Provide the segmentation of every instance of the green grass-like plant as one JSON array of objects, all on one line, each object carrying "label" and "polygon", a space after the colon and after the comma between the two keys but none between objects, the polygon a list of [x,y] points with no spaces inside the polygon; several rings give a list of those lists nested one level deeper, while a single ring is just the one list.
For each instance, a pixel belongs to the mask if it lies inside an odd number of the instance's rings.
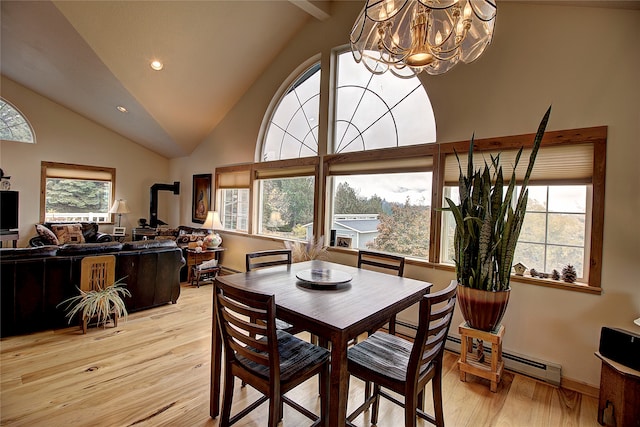
[{"label": "green grass-like plant", "polygon": [[442,210],[452,211],[456,224],[454,238],[455,264],[458,283],[463,286],[490,291],[503,291],[509,289],[510,277],[515,249],[525,215],[528,196],[528,183],[551,111],[550,106],[538,127],[528,165],[514,209],[513,202],[516,183],[515,170],[522,152],[522,146],[518,152],[512,174],[505,191],[500,155],[491,156],[491,165],[485,164],[483,170],[474,170],[473,161],[473,136],[469,146],[467,173],[463,172],[457,152],[456,156],[460,170],[459,185],[460,203],[458,204],[446,197],[448,207]]},{"label": "green grass-like plant", "polygon": [[118,318],[122,317],[126,319],[128,314],[126,308],[123,298],[126,296],[131,297],[130,291],[124,287],[128,284],[122,282],[126,277],[118,280],[111,285],[97,290],[85,291],[78,288],[80,294],[61,302],[58,306],[67,304],[66,310],[68,310],[66,315],[69,319],[69,325],[76,314],[80,314],[80,319],[91,319],[97,317],[97,325],[105,327],[111,319],[112,314]]}]

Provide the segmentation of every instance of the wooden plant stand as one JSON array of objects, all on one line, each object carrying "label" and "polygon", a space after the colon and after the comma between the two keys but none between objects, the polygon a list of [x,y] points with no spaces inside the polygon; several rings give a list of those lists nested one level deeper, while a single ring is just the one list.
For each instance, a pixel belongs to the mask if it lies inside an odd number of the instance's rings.
[{"label": "wooden plant stand", "polygon": [[[502,339],[506,328],[502,324],[496,330],[489,332],[471,328],[464,322],[459,325],[459,331],[461,338],[461,348],[460,359],[458,363],[461,381],[466,382],[468,373],[490,380],[491,383],[490,388],[491,392],[496,392],[504,369],[504,363],[502,359]],[[488,362],[484,356],[484,342],[491,343],[491,358]],[[473,342],[474,338],[478,340],[477,352],[473,354]]]}]

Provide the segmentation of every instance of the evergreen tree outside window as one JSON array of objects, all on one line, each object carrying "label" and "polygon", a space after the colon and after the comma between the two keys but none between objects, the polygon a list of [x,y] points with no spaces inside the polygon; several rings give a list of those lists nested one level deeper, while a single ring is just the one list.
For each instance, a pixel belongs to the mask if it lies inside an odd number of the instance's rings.
[{"label": "evergreen tree outside window", "polygon": [[113,222],[112,214],[108,213],[113,199],[113,191],[115,183],[115,169],[99,167],[48,162],[42,162],[41,222],[88,222],[109,223]]}]

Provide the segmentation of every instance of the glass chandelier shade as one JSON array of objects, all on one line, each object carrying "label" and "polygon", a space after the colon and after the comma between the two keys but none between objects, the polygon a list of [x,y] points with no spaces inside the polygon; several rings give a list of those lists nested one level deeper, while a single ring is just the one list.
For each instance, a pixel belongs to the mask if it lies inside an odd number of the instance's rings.
[{"label": "glass chandelier shade", "polygon": [[351,48],[355,60],[364,64],[371,73],[381,74],[389,70],[397,76],[407,78],[424,71],[432,75],[444,74],[460,61],[470,63],[479,57],[491,42],[497,9],[495,0],[368,0],[352,29],[350,36]]}]

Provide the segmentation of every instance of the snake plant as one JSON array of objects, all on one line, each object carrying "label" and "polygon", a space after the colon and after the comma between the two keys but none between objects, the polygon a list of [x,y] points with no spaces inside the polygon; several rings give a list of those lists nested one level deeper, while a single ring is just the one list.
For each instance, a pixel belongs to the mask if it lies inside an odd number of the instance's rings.
[{"label": "snake plant", "polygon": [[450,199],[446,198],[448,207],[443,210],[451,211],[455,220],[454,248],[457,280],[460,285],[489,291],[503,291],[509,289],[510,276],[515,249],[525,215],[528,196],[528,183],[551,111],[550,106],[542,120],[536,133],[527,169],[514,207],[516,180],[515,170],[523,150],[521,146],[517,154],[511,177],[505,191],[500,155],[492,156],[490,166],[486,161],[483,170],[474,170],[473,159],[474,138],[471,139],[468,155],[468,163],[466,176],[463,172],[457,152],[455,152],[460,171],[459,186],[460,201],[458,205]]}]

